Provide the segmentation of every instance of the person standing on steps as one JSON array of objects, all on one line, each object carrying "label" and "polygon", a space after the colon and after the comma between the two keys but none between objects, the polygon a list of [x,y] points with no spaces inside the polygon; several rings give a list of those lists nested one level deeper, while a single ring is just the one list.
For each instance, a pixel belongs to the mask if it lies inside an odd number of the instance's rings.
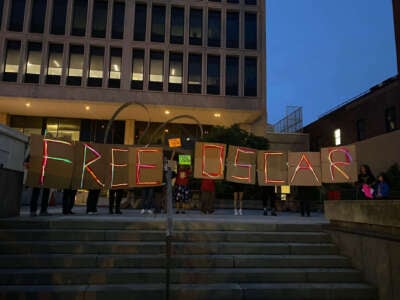
[{"label": "person standing on steps", "polygon": [[[243,203],[244,189],[244,185],[240,183],[232,183],[233,191],[233,197],[234,211],[234,215],[243,215]],[[238,201],[239,203],[239,210],[238,207]]]},{"label": "person standing on steps", "polygon": [[142,189],[142,207],[141,214],[146,214],[144,213],[153,214],[153,210],[154,192],[154,187],[145,187],[143,188]]},{"label": "person standing on steps", "polygon": [[63,206],[63,213],[64,215],[73,214],[72,209],[74,205],[75,201],[75,198],[77,191],[78,190],[74,189],[68,188],[70,189],[64,189],[63,192],[62,204]]},{"label": "person standing on steps", "polygon": [[360,199],[368,200],[373,198],[373,187],[375,183],[376,180],[369,166],[365,164],[364,164],[360,166],[360,171],[358,176],[358,180],[356,184],[357,189],[358,193]]},{"label": "person standing on steps", "polygon": [[[118,214],[122,214],[120,207],[121,202],[124,191],[125,190],[119,189],[110,189],[109,192],[109,214]],[[114,205],[115,207],[115,212],[114,209]]]},{"label": "person standing on steps", "polygon": [[175,183],[174,192],[174,199],[176,203],[176,213],[178,214],[180,213],[185,214],[184,205],[190,200],[191,196],[191,192],[189,186],[189,176],[191,173],[191,167],[189,166],[185,166],[179,165]]},{"label": "person standing on steps", "polygon": [[90,215],[98,214],[97,205],[100,194],[101,189],[90,189],[88,195],[87,200],[86,213]]},{"label": "person standing on steps", "polygon": [[272,212],[271,213],[271,216],[277,216],[275,204],[276,196],[274,189],[276,189],[272,186],[265,186],[263,187],[262,188],[262,192],[263,210],[263,214],[264,216],[268,216],[268,211]]},{"label": "person standing on steps", "polygon": [[206,214],[210,214],[214,212],[215,189],[215,184],[214,180],[210,179],[202,179],[201,184],[201,189],[200,187],[201,193],[201,211]]}]

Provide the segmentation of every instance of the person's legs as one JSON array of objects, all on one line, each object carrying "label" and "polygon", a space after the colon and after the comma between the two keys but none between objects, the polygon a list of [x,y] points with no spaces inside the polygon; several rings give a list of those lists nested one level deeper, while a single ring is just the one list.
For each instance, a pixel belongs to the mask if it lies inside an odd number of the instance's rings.
[{"label": "person's legs", "polygon": [[32,216],[36,215],[37,207],[37,203],[40,192],[40,188],[36,187],[32,189],[32,193],[30,201],[30,212],[31,216]]},{"label": "person's legs", "polygon": [[112,189],[110,189],[109,192],[109,213],[112,214],[114,213],[114,209],[115,195],[116,191]]},{"label": "person's legs", "polygon": [[41,207],[40,214],[47,214],[48,204],[49,197],[50,191],[50,189],[48,188],[43,188],[41,202]]},{"label": "person's legs", "polygon": [[75,189],[71,189],[69,205],[68,211],[71,215],[73,213],[72,210],[73,206],[74,208],[75,199],[77,192],[77,190]]},{"label": "person's legs", "polygon": [[68,214],[69,208],[69,195],[70,197],[69,192],[71,190],[67,189],[65,189],[63,190],[62,205],[62,210],[63,214]]},{"label": "person's legs", "polygon": [[214,203],[215,195],[215,191],[210,191],[208,197],[208,208],[207,206],[208,213],[213,213],[214,211]]},{"label": "person's legs", "polygon": [[200,209],[203,213],[207,213],[207,191],[201,191],[200,198]]},{"label": "person's legs", "polygon": [[311,206],[311,202],[307,197],[307,200],[305,200],[305,207],[306,213],[309,218],[310,214]]},{"label": "person's legs", "polygon": [[242,209],[243,207],[243,200],[244,192],[240,191],[242,192],[239,192],[239,208],[240,206],[239,211],[239,215],[242,215],[243,213]]},{"label": "person's legs", "polygon": [[237,204],[239,193],[235,191],[233,194],[234,211],[234,214],[237,215],[238,215]]},{"label": "person's legs", "polygon": [[120,206],[123,194],[123,190],[117,190],[116,193],[115,211],[116,214],[122,214],[121,209],[120,211]]}]

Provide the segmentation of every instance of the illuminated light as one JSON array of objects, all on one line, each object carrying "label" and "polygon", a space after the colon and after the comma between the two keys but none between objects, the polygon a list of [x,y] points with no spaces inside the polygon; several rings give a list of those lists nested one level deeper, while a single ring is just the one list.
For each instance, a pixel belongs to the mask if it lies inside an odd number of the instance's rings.
[{"label": "illuminated light", "polygon": [[[101,154],[87,144],[85,142],[84,147],[84,157],[82,167],[81,186],[80,185],[81,189],[83,186],[83,182],[86,169],[88,172],[99,185],[99,186],[104,187],[104,185],[96,175],[90,167],[91,164],[102,158]],[[86,163],[87,149],[88,149],[93,153],[94,153],[96,157],[88,162],[89,163]]]},{"label": "illuminated light", "polygon": [[174,76],[176,72],[175,68],[172,68],[171,73],[172,76]]},{"label": "illuminated light", "polygon": [[90,106],[88,105],[86,105],[85,108],[86,111],[89,111],[90,110]]},{"label": "illuminated light", "polygon": [[114,184],[115,168],[118,167],[128,167],[128,164],[116,164],[115,161],[115,157],[114,153],[117,152],[126,152],[130,151],[128,149],[112,148],[111,152],[112,156],[112,160],[110,164],[111,166],[111,186],[112,188],[119,187],[128,186],[128,182],[124,183]]},{"label": "illuminated light", "polygon": [[72,161],[68,159],[57,157],[49,156],[48,153],[48,142],[50,142],[72,146],[72,143],[67,142],[58,140],[48,139],[44,138],[46,139],[43,139],[43,156],[41,170],[39,181],[39,185],[43,185],[45,176],[45,171],[49,159],[64,162],[68,164],[72,164]]},{"label": "illuminated light", "polygon": [[164,112],[167,116],[168,114],[169,116],[170,112],[169,110],[165,110]]},{"label": "illuminated light", "polygon": [[31,104],[32,103],[29,102],[25,103],[25,106],[29,108],[30,106],[31,108]]},{"label": "illuminated light", "polygon": [[60,65],[57,60],[53,60],[53,64],[54,63],[56,67],[60,67]]},{"label": "illuminated light", "polygon": [[247,168],[248,170],[248,175],[247,177],[239,176],[232,176],[232,178],[239,180],[248,181],[246,182],[251,183],[251,172],[252,164],[242,164],[238,163],[240,153],[249,154],[255,154],[255,151],[242,148],[237,148],[235,157],[234,166],[234,167],[238,167]]},{"label": "illuminated light", "polygon": [[32,66],[32,65],[28,60],[27,65],[28,67]]},{"label": "illuminated light", "polygon": [[164,132],[167,133],[170,131],[167,129],[165,129]]},{"label": "illuminated light", "polygon": [[[298,171],[303,170],[310,170],[314,176],[317,182],[319,182],[317,175],[316,175],[313,167],[312,166],[312,165],[305,154],[303,154],[299,162],[291,179],[290,183],[293,183]],[[306,163],[306,166],[302,166],[303,161],[304,162]]]},{"label": "illuminated light", "polygon": [[221,117],[221,114],[219,113],[214,113],[214,117],[219,118]]},{"label": "illuminated light", "polygon": [[114,71],[119,72],[120,70],[118,65],[117,64],[113,64]]},{"label": "illuminated light", "polygon": [[139,185],[157,185],[162,183],[159,181],[152,181],[142,182],[140,181],[141,169],[153,169],[157,167],[157,165],[155,164],[143,164],[141,159],[144,152],[145,153],[160,153],[162,152],[158,149],[138,149],[137,152],[136,174],[136,184]]},{"label": "illuminated light", "polygon": [[187,137],[186,140],[188,142],[191,140],[190,137]]},{"label": "illuminated light", "polygon": [[[330,172],[332,181],[336,180],[335,179],[335,170],[339,172],[341,174],[347,179],[345,180],[350,180],[350,176],[344,171],[338,166],[347,166],[351,164],[352,162],[352,157],[347,149],[343,148],[338,148],[340,149],[334,149],[329,152],[328,159],[330,163]],[[341,152],[345,154],[346,160],[347,161],[334,162],[333,160],[333,156],[335,152]]]},{"label": "illuminated light", "polygon": [[[217,178],[223,175],[224,159],[225,146],[209,144],[205,144],[202,148],[202,175],[205,176],[212,178]],[[217,149],[219,152],[219,168],[217,173],[211,173],[207,172],[205,166],[207,149]]]},{"label": "illuminated light", "polygon": [[286,182],[283,180],[279,180],[269,179],[268,172],[268,158],[272,156],[276,156],[280,155],[281,156],[285,154],[281,152],[267,152],[265,153],[264,154],[264,182],[267,184],[282,184]]}]

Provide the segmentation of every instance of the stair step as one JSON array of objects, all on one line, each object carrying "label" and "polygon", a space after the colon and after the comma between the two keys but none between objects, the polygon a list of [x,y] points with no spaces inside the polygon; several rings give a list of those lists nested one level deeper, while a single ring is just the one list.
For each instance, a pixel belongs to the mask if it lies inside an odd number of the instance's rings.
[{"label": "stair step", "polygon": [[[294,300],[317,299],[344,300],[351,299],[376,300],[376,290],[368,285],[355,283],[300,283],[246,284],[226,283],[222,284],[171,284],[170,299],[219,300],[254,300],[258,299],[281,300]],[[0,295],[1,299],[55,299],[59,300],[76,299],[86,300],[93,299],[99,300],[106,299],[116,299],[120,300],[131,299],[142,299],[144,296],[146,300],[161,299],[165,298],[165,285],[161,284],[116,284],[112,285],[64,285],[56,287],[49,285],[39,286],[6,286],[1,288]]]}]

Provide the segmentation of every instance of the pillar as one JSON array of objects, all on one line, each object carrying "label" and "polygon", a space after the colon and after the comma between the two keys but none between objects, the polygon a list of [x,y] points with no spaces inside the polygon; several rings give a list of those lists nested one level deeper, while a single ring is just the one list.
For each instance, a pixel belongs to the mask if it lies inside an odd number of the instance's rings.
[{"label": "pillar", "polygon": [[125,126],[124,143],[126,145],[133,145],[135,141],[135,120],[129,119],[130,120],[125,120]]}]

